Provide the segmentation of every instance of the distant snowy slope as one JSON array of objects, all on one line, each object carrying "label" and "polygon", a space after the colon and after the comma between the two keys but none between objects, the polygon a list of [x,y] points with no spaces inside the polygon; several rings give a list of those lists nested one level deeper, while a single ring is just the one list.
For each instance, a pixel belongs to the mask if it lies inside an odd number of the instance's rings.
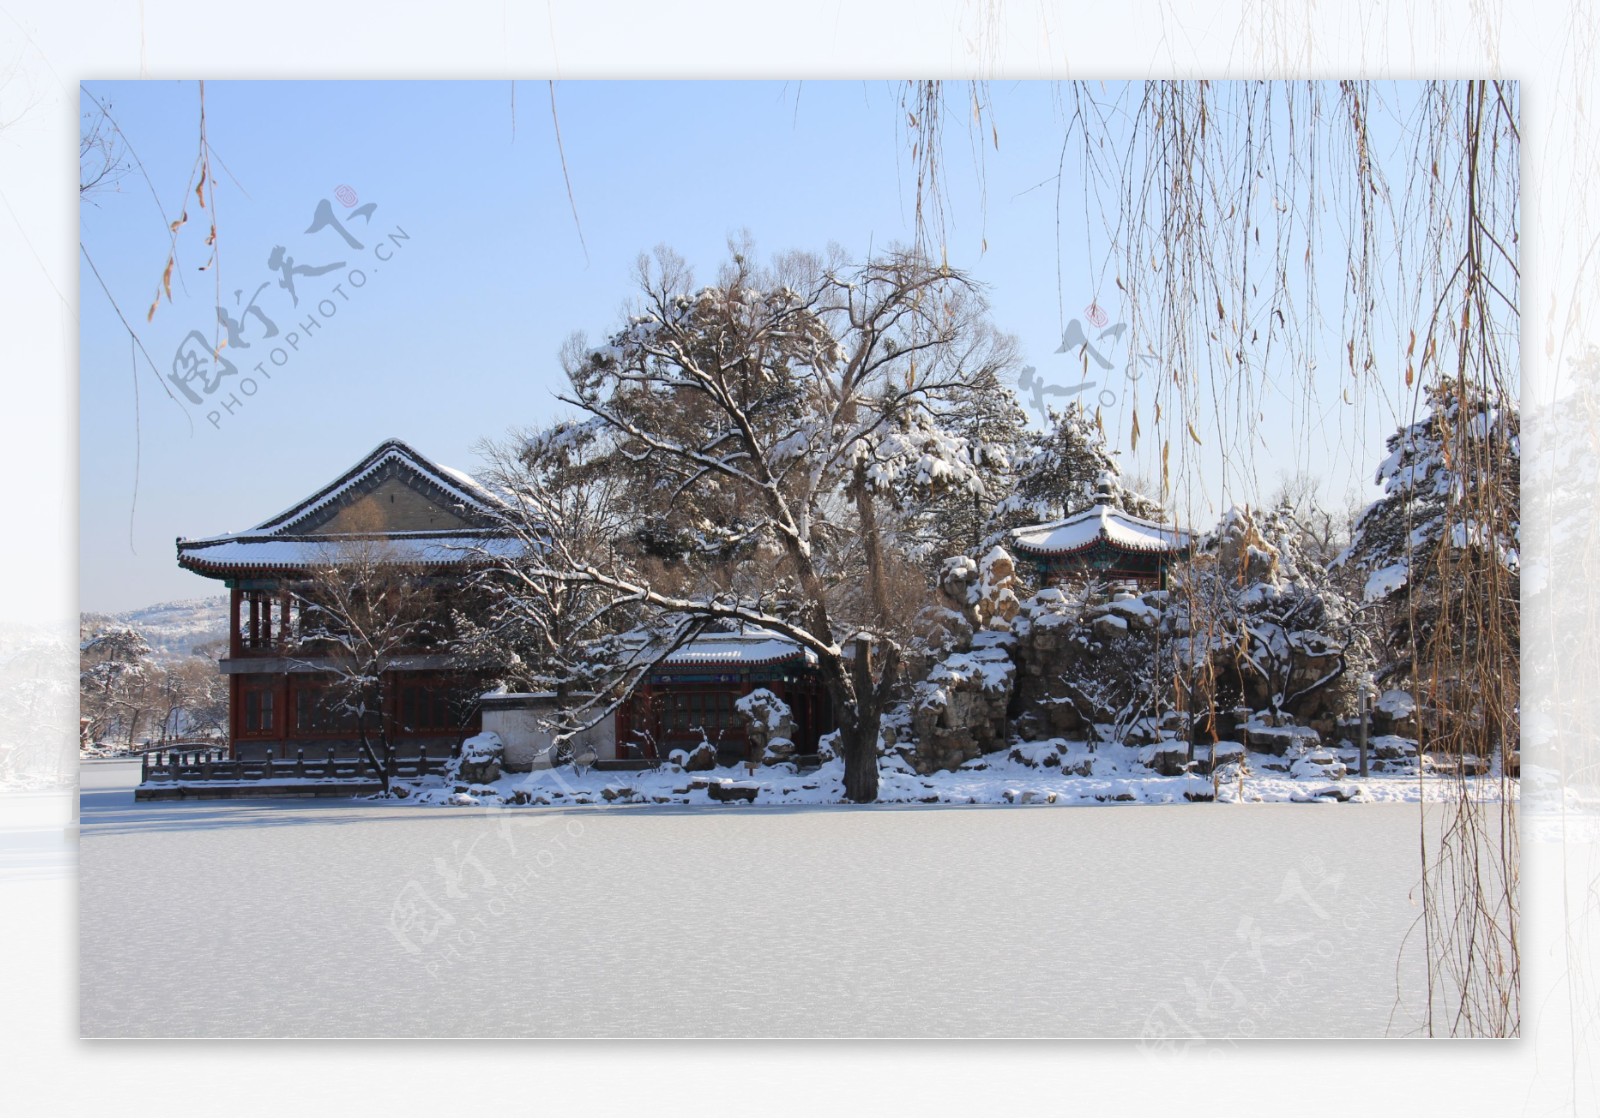
[{"label": "distant snowy slope", "polygon": [[85,636],[109,626],[125,626],[135,629],[143,636],[157,656],[187,656],[199,646],[226,639],[228,629],[227,596],[218,596],[167,602],[116,614],[82,613],[80,620]]}]

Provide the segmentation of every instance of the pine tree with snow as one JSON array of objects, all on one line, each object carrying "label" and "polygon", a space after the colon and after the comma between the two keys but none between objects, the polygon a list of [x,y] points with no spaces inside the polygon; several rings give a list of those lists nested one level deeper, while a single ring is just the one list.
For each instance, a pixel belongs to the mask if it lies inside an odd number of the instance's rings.
[{"label": "pine tree with snow", "polygon": [[1030,453],[1028,418],[1009,382],[992,366],[975,371],[971,383],[956,390],[948,407],[940,408],[939,423],[965,443],[965,455],[972,467],[972,478],[966,486],[946,490],[921,507],[919,523],[926,541],[919,551],[937,563],[952,555],[982,555],[997,507],[1014,493],[1017,469]]},{"label": "pine tree with snow", "polygon": [[1479,753],[1501,748],[1515,729],[1520,658],[1520,419],[1516,401],[1449,378],[1427,388],[1423,418],[1402,427],[1386,441],[1388,454],[1376,472],[1385,494],[1360,517],[1351,546],[1335,562],[1350,569],[1360,581],[1362,598],[1376,605],[1383,622],[1384,661],[1376,678],[1412,688],[1425,709],[1436,713],[1433,748],[1454,753]]},{"label": "pine tree with snow", "polygon": [[84,733],[91,744],[120,731],[131,750],[140,724],[153,700],[144,693],[154,671],[151,646],[137,630],[123,626],[114,626],[93,633],[80,642],[80,705],[83,716],[90,719]]},{"label": "pine tree with snow", "polygon": [[[1395,659],[1382,669],[1383,675],[1408,674],[1435,652],[1435,640],[1473,644],[1490,618],[1515,634],[1520,563],[1520,419],[1515,401],[1489,398],[1477,389],[1446,380],[1427,390],[1424,418],[1403,427],[1387,439],[1388,454],[1375,474],[1385,493],[1360,516],[1351,546],[1335,561],[1361,576],[1363,600],[1388,607],[1386,641]],[[1466,598],[1483,603],[1488,613],[1461,608]]]},{"label": "pine tree with snow", "polygon": [[1167,518],[1159,503],[1120,484],[1120,469],[1099,420],[1076,402],[1061,411],[1051,410],[1045,431],[1031,433],[1029,450],[1015,461],[1012,492],[997,505],[989,524],[990,542],[1001,540],[1009,529],[1073,516],[1108,496],[1117,507],[1133,515],[1160,522]]}]

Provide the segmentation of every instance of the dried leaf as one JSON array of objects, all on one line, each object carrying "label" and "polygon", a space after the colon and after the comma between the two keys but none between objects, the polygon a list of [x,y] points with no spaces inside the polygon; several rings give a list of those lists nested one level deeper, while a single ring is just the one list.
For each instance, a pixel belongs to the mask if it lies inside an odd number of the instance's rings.
[{"label": "dried leaf", "polygon": [[1161,484],[1162,496],[1165,497],[1169,489],[1169,462],[1170,442],[1164,440],[1161,458]]},{"label": "dried leaf", "polygon": [[202,169],[196,185],[195,193],[200,206],[204,209],[205,205],[203,190],[206,178],[204,168]]},{"label": "dried leaf", "polygon": [[169,256],[162,278],[162,285],[169,303],[171,300],[171,277],[175,262],[174,257]]},{"label": "dried leaf", "polygon": [[1131,445],[1130,450],[1136,452],[1140,431],[1139,419],[1137,409],[1134,409],[1132,413],[1131,438]]},{"label": "dried leaf", "polygon": [[1192,421],[1189,421],[1186,426],[1190,437],[1198,446],[1203,444],[1194,427]]}]

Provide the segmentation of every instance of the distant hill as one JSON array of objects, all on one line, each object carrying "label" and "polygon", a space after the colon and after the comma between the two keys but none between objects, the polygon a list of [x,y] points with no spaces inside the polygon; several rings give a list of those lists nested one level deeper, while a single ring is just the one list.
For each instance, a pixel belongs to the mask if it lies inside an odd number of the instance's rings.
[{"label": "distant hill", "polygon": [[228,597],[223,595],[162,603],[116,614],[84,613],[80,615],[80,626],[85,637],[98,630],[113,626],[126,626],[140,633],[158,657],[179,657],[193,654],[197,647],[227,640],[228,632]]}]

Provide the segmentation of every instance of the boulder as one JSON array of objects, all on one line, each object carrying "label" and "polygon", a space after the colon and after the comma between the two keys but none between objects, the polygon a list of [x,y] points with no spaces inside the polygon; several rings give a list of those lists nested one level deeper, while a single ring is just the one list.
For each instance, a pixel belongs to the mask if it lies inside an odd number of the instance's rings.
[{"label": "boulder", "polygon": [[463,741],[455,779],[472,784],[488,785],[501,777],[501,764],[504,754],[504,747],[498,735],[492,732],[484,732]]},{"label": "boulder", "polygon": [[1055,803],[1057,796],[1056,792],[1034,789],[1005,789],[1002,796],[1009,803],[1028,804]]},{"label": "boulder", "polygon": [[760,786],[752,783],[728,781],[707,783],[706,790],[711,800],[727,803],[735,801],[754,802],[760,790]]},{"label": "boulder", "polygon": [[1228,511],[1217,531],[1218,541],[1217,567],[1240,586],[1258,583],[1277,584],[1280,553],[1262,535],[1248,509],[1235,506]]},{"label": "boulder", "polygon": [[734,707],[746,723],[749,758],[762,760],[776,742],[787,743],[789,755],[794,752],[792,738],[794,731],[792,712],[788,705],[767,688],[757,688],[739,699]]},{"label": "boulder", "polygon": [[1295,757],[1320,745],[1320,737],[1314,729],[1301,726],[1271,726],[1260,720],[1254,720],[1240,728],[1247,747],[1253,751],[1283,757]]},{"label": "boulder", "polygon": [[[1163,733],[1155,722],[1147,719],[1141,719],[1134,722],[1124,729],[1121,736],[1123,742],[1130,746],[1151,746],[1172,737]],[[1183,743],[1186,751],[1187,744]]]},{"label": "boulder", "polygon": [[767,742],[762,758],[762,764],[769,765],[782,764],[791,762],[797,753],[797,748],[794,742],[786,737],[776,737]]},{"label": "boulder", "polygon": [[1311,750],[1296,760],[1290,768],[1290,773],[1294,778],[1338,781],[1344,778],[1347,772],[1347,766],[1329,750],[1319,747]]},{"label": "boulder", "polygon": [[1203,748],[1206,757],[1213,768],[1224,765],[1239,763],[1244,760],[1245,750],[1244,746],[1240,743],[1232,741],[1219,741],[1207,747],[1201,748],[1197,746],[1197,756],[1200,756]]},{"label": "boulder", "polygon": [[1033,768],[1055,768],[1061,765],[1060,744],[1054,741],[1018,743],[1009,754],[1011,760]]},{"label": "boulder", "polygon": [[1015,562],[1003,547],[996,545],[979,562],[979,575],[974,597],[974,607],[980,625],[996,629],[1007,629],[1019,611],[1020,605],[1015,593]]},{"label": "boulder", "polygon": [[1372,758],[1378,760],[1402,760],[1416,758],[1418,751],[1418,743],[1413,739],[1396,735],[1382,735],[1369,740],[1368,746]]},{"label": "boulder", "polygon": [[1092,628],[1096,636],[1106,640],[1114,640],[1128,632],[1129,624],[1126,619],[1118,615],[1108,613],[1093,619]]},{"label": "boulder", "polygon": [[1374,735],[1384,736],[1393,735],[1414,739],[1418,737],[1417,705],[1410,691],[1392,689],[1382,693],[1372,706],[1371,715],[1371,728]]},{"label": "boulder", "polygon": [[1164,776],[1177,776],[1183,773],[1188,762],[1189,743],[1174,739],[1164,739],[1144,747],[1140,753],[1140,760],[1142,764]]},{"label": "boulder", "polygon": [[1068,758],[1062,763],[1062,775],[1088,777],[1094,774],[1094,755],[1085,753]]},{"label": "boulder", "polygon": [[840,742],[840,733],[836,730],[819,737],[816,756],[819,765],[828,763],[842,757]]},{"label": "boulder", "polygon": [[982,624],[976,606],[976,586],[980,577],[979,565],[970,557],[962,555],[946,558],[941,567],[936,590],[936,606],[952,617],[944,620],[944,624],[951,627],[953,633],[958,634],[963,627],[966,631],[966,638]]},{"label": "boulder", "polygon": [[917,741],[913,757],[918,771],[924,773],[955,767],[982,754],[1005,747],[1009,734],[1007,714],[1016,672],[1006,646],[997,642],[980,643],[970,652],[953,654],[936,665],[923,683],[916,685],[910,707],[910,724]]},{"label": "boulder", "polygon": [[703,741],[691,751],[674,750],[670,759],[687,771],[703,771],[715,768],[717,761],[716,748],[709,742]]}]

